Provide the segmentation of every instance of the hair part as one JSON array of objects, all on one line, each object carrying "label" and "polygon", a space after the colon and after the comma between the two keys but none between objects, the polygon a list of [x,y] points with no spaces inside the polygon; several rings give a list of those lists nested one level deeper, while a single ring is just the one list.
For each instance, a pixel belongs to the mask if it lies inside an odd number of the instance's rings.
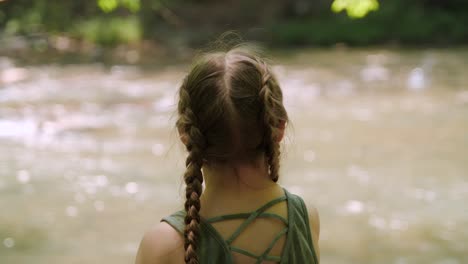
[{"label": "hair part", "polygon": [[262,154],[266,156],[269,174],[272,180],[276,182],[279,177],[280,133],[288,119],[286,111],[283,105],[282,91],[274,75],[265,60],[248,49],[240,47],[225,52],[213,53],[203,56],[193,67],[185,78],[179,90],[178,117],[176,125],[186,140],[185,144],[188,153],[184,178],[186,185],[185,220],[184,243],[186,263],[198,264],[197,248],[200,235],[200,199],[202,192],[203,175],[201,170],[204,162],[218,162],[247,159],[251,159]]}]

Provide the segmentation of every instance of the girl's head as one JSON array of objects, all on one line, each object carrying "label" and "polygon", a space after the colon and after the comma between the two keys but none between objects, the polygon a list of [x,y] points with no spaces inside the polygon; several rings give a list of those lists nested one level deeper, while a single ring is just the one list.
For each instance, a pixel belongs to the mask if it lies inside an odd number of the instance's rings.
[{"label": "girl's head", "polygon": [[199,214],[203,177],[201,169],[204,164],[231,162],[239,162],[257,159],[262,156],[266,158],[269,174],[273,182],[278,180],[279,160],[279,143],[283,135],[285,123],[288,119],[282,100],[282,92],[278,83],[271,70],[263,59],[246,49],[238,48],[229,51],[209,54],[202,57],[193,67],[184,79],[179,91],[178,118],[176,125],[188,152],[184,177],[186,185],[186,196],[185,209],[187,213],[185,220],[185,263],[198,263],[196,252],[200,218]]}]

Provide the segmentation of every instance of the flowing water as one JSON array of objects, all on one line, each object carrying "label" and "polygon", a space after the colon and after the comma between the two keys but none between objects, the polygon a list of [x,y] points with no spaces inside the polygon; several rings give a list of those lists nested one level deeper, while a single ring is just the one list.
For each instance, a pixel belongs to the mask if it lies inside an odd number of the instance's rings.
[{"label": "flowing water", "polygon": [[[338,264],[352,263],[395,264],[419,263],[450,264],[468,264],[468,50],[403,50],[364,49],[360,50],[303,50],[279,54],[274,68],[283,87],[286,106],[292,120],[284,146],[281,183],[292,192],[301,194],[308,203],[317,207],[321,217],[321,250],[323,263]],[[17,66],[13,59],[3,57],[0,63],[0,264],[25,263],[46,264],[65,263],[132,263],[142,233],[162,217],[180,208],[183,201],[181,175],[184,169],[184,153],[173,128],[177,86],[187,65],[151,68],[123,65],[106,66],[101,64]]]}]

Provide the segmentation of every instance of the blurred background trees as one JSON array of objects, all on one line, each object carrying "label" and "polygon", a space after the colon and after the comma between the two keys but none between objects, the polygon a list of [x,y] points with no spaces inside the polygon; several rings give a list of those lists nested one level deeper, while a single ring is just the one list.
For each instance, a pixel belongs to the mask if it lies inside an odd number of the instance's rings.
[{"label": "blurred background trees", "polygon": [[338,43],[345,43],[351,45],[364,45],[393,43],[414,44],[452,44],[468,42],[468,2],[461,0],[415,0],[411,1],[399,0],[384,1],[370,0],[274,0],[266,2],[259,0],[183,0],[103,0],[81,1],[39,0],[1,0],[0,5],[0,31],[2,36],[19,35],[31,37],[39,35],[61,35],[102,45],[114,45],[122,43],[136,43],[146,39],[169,45],[176,43],[191,46],[197,46],[210,40],[228,30],[238,30],[246,39],[261,41],[273,46],[330,45]]}]

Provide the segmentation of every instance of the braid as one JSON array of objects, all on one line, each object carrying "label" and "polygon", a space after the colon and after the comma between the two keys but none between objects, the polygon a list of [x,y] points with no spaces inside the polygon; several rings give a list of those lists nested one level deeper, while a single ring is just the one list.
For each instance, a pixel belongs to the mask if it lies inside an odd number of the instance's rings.
[{"label": "braid", "polygon": [[200,222],[200,197],[202,193],[202,188],[203,178],[201,170],[203,162],[203,151],[207,145],[204,137],[198,126],[197,119],[190,107],[190,98],[186,90],[181,87],[180,94],[182,104],[179,104],[179,115],[178,126],[183,128],[186,134],[187,138],[186,146],[188,153],[186,161],[186,170],[184,176],[184,180],[186,184],[186,201],[184,206],[186,211],[184,237],[185,259],[185,263],[194,264],[199,264],[197,253],[198,242],[200,234],[199,230]]},{"label": "braid", "polygon": [[282,105],[282,95],[277,83],[270,73],[270,71],[265,63],[260,61],[258,62],[262,76],[262,87],[259,93],[260,98],[263,103],[263,118],[265,126],[265,153],[267,157],[267,161],[269,166],[269,171],[271,179],[275,182],[279,179],[279,171],[280,165],[279,161],[280,153],[280,149],[278,137],[279,137],[279,128],[281,115],[278,115],[277,110],[286,113]]},{"label": "braid", "polygon": [[[218,53],[206,56],[199,62],[195,64],[190,72],[185,78],[179,90],[178,114],[177,127],[188,152],[184,177],[186,187],[184,244],[186,264],[200,264],[197,252],[200,236],[200,227],[201,219],[200,214],[203,177],[202,168],[205,160],[212,162],[229,160],[231,154],[230,150],[235,148],[234,155],[240,153],[242,159],[258,158],[256,147],[262,147],[268,166],[268,171],[272,180],[276,182],[278,178],[280,149],[279,142],[282,122],[287,121],[287,115],[282,102],[282,92],[273,74],[263,60],[250,52],[239,49],[223,53]],[[253,129],[255,133],[251,135]]]}]

